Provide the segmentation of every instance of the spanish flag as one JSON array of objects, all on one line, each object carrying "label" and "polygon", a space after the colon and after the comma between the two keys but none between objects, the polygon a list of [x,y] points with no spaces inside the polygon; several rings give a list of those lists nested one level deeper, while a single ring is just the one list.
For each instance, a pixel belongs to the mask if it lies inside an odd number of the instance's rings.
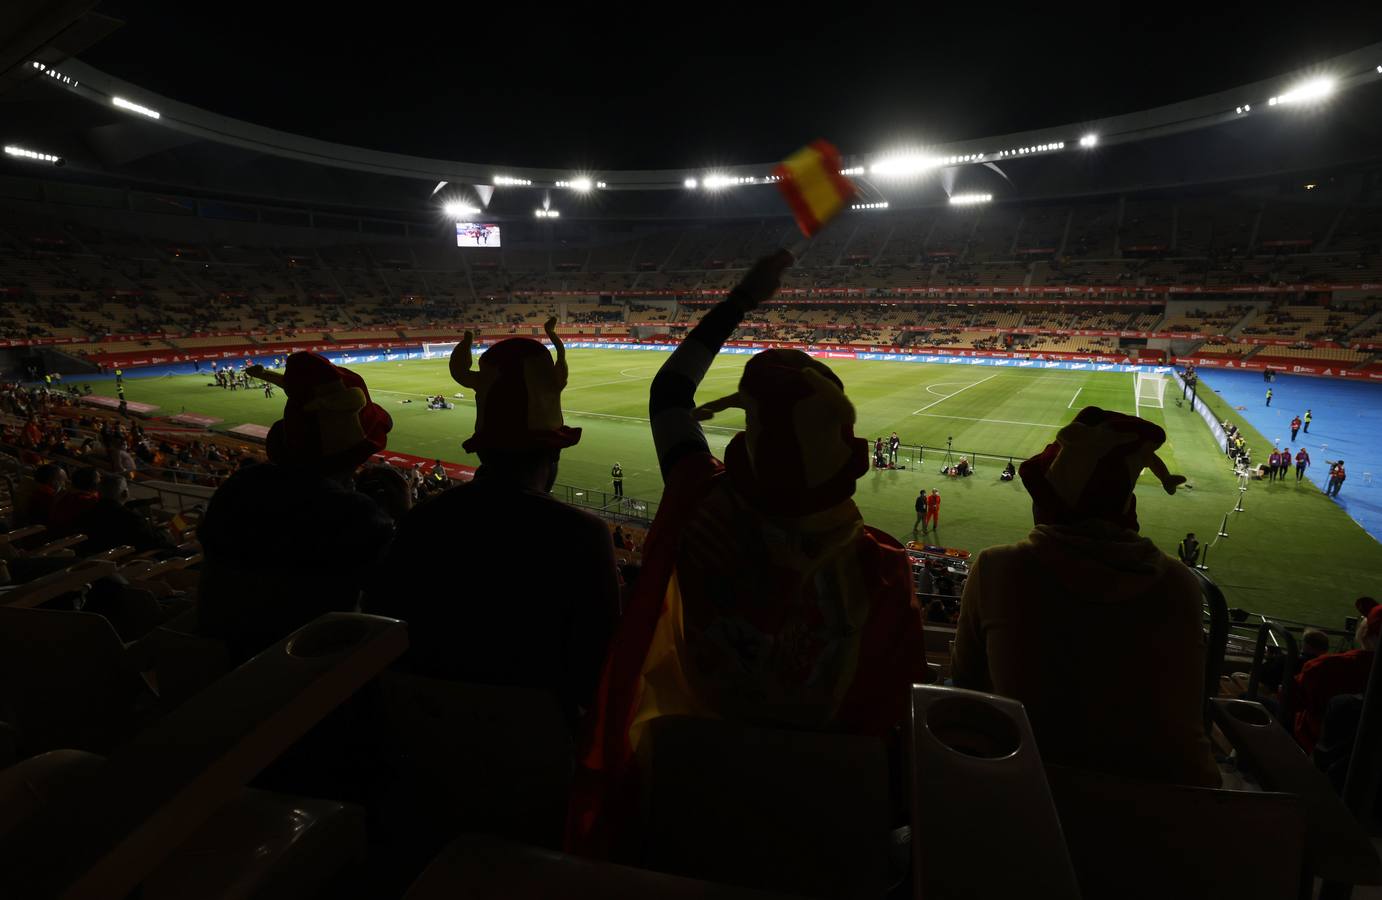
[{"label": "spanish flag", "polygon": [[841,161],[839,153],[833,145],[824,140],[818,139],[790,156],[773,170],[779,188],[792,210],[798,225],[808,239],[818,233],[857,193],[855,186],[841,172]]}]

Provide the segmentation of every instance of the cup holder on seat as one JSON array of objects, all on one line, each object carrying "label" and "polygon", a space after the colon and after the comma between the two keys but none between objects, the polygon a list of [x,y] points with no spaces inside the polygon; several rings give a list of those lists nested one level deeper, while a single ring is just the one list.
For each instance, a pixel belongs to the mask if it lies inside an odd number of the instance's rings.
[{"label": "cup holder on seat", "polygon": [[1272,721],[1270,715],[1261,704],[1251,701],[1237,700],[1223,701],[1222,705],[1229,715],[1242,723],[1257,727],[1268,726]]},{"label": "cup holder on seat", "polygon": [[371,630],[368,622],[355,618],[334,618],[311,623],[299,630],[288,643],[286,650],[289,656],[302,659],[314,659],[336,655],[357,645]]},{"label": "cup holder on seat", "polygon": [[1003,711],[991,705],[969,697],[950,697],[938,700],[926,710],[926,727],[940,743],[957,753],[974,758],[992,760],[1002,759],[1015,755],[1021,744],[1021,736],[1017,724]]}]

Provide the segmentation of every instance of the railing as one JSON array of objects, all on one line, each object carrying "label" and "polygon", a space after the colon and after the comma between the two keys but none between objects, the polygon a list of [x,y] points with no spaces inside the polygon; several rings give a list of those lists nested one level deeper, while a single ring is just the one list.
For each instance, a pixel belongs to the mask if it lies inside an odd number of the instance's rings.
[{"label": "railing", "polygon": [[131,495],[138,498],[141,493],[146,497],[151,493],[157,496],[160,506],[167,511],[185,512],[188,508],[199,506],[205,507],[217,488],[207,486],[157,481],[140,481],[131,484]]},{"label": "railing", "polygon": [[[969,461],[972,473],[979,470],[979,459],[1010,461],[1014,459],[1013,454],[991,454],[970,450],[961,450],[923,445],[904,445],[899,446],[897,461],[897,468],[924,472],[929,464],[937,474],[944,467],[953,466],[963,457]],[[885,458],[887,453],[885,440]]]},{"label": "railing", "polygon": [[635,524],[645,527],[651,524],[657,513],[658,501],[650,500],[565,484],[558,483],[553,486],[552,494],[567,504],[593,512],[601,517],[614,522]]}]

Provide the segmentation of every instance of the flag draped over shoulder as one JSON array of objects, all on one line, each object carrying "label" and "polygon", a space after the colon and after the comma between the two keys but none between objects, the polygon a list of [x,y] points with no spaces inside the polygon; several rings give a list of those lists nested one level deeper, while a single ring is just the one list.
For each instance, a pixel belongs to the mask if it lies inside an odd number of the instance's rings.
[{"label": "flag draped over shoulder", "polygon": [[807,237],[814,237],[858,192],[852,182],[841,173],[841,157],[835,147],[827,141],[818,139],[790,156],[773,170],[779,188],[792,210],[798,226]]}]

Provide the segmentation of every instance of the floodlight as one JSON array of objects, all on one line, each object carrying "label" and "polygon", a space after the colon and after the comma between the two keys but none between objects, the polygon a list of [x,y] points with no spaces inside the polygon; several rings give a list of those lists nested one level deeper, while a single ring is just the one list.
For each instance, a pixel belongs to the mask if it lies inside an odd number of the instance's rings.
[{"label": "floodlight", "polygon": [[1094,147],[1099,141],[1098,135],[1091,133],[1081,137],[1079,141],[1080,146],[1085,147]]},{"label": "floodlight", "polygon": [[693,177],[689,177],[684,180],[683,184],[686,189],[695,189],[698,185],[698,180]]},{"label": "floodlight", "polygon": [[1336,86],[1336,81],[1332,77],[1322,76],[1313,78],[1299,84],[1282,94],[1269,99],[1269,105],[1300,103],[1321,100],[1332,94]]},{"label": "floodlight", "polygon": [[962,193],[949,196],[949,201],[951,205],[972,205],[990,202],[993,195],[985,193]]},{"label": "floodlight", "polygon": [[3,148],[5,154],[18,158],[50,163],[57,166],[62,166],[64,162],[63,158],[56,155],[43,153],[12,145],[7,145]]},{"label": "floodlight", "polygon": [[873,163],[870,169],[872,174],[887,177],[906,177],[916,175],[945,164],[944,160],[920,154],[898,154],[884,157]]},{"label": "floodlight", "polygon": [[580,177],[570,181],[570,187],[575,190],[582,192],[588,191],[592,189],[592,181],[587,177]]},{"label": "floodlight", "polygon": [[459,218],[478,214],[480,210],[467,204],[456,201],[448,201],[443,206],[443,210],[448,217]]},{"label": "floodlight", "polygon": [[156,120],[161,118],[161,114],[157,111],[133,102],[126,100],[118,96],[112,97],[112,105]]}]

